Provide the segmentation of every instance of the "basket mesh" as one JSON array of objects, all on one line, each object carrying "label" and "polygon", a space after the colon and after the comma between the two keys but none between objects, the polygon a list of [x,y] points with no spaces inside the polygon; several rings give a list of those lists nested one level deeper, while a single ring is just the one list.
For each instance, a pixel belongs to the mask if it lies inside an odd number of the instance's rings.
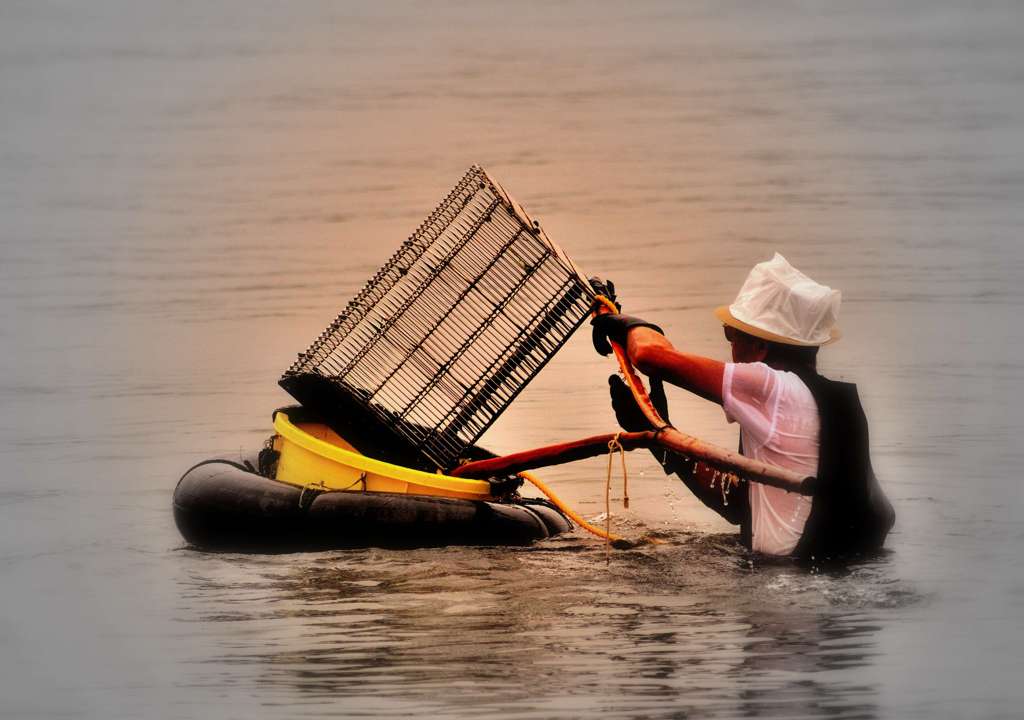
[{"label": "basket mesh", "polygon": [[457,462],[578,327],[592,309],[593,291],[571,260],[484,170],[474,165],[427,220],[403,245],[283,376],[280,384],[304,405],[315,407],[356,448],[377,456],[425,467],[450,468]]}]

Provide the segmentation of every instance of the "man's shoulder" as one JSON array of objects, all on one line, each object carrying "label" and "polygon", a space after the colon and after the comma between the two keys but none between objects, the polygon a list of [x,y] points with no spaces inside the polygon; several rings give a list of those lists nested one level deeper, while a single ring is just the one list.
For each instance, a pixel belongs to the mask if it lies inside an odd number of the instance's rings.
[{"label": "man's shoulder", "polygon": [[848,429],[852,426],[860,427],[866,425],[866,420],[857,385],[853,383],[830,379],[816,373],[804,378],[805,383],[812,394],[821,412],[829,416],[830,422],[844,428]]},{"label": "man's shoulder", "polygon": [[826,392],[833,396],[849,399],[854,399],[858,397],[858,389],[855,383],[832,379],[817,373],[801,374],[802,381],[813,391]]}]

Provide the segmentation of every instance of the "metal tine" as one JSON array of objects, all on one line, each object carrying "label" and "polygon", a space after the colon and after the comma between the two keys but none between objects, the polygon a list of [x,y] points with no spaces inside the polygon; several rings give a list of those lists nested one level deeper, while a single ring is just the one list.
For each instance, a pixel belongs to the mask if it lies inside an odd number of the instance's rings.
[{"label": "metal tine", "polygon": [[[375,353],[368,353],[367,357],[353,367],[349,374],[351,376],[361,375],[366,377],[371,387],[375,381],[379,379],[381,372],[390,372],[392,368],[400,367],[408,360],[406,344],[401,336],[401,330],[392,328],[376,345]],[[417,359],[419,363],[429,363],[430,358],[421,356]]]},{"label": "metal tine", "polygon": [[[480,293],[489,309],[507,303],[507,292],[505,297],[496,298],[488,297],[482,290],[482,283],[478,282],[472,288]],[[499,265],[496,263],[488,268],[486,272],[481,275],[481,279],[484,277],[495,277],[492,273],[495,269],[499,269]],[[504,322],[507,324],[511,324],[502,313],[495,317],[494,322]],[[509,253],[515,252],[515,242],[505,245]]]},{"label": "metal tine", "polygon": [[465,192],[434,213],[404,246],[406,252],[383,268],[342,317],[338,316],[302,359],[306,367],[320,367],[340,378],[348,374],[370,393],[366,406],[382,421],[398,423],[397,431],[421,445],[423,451],[443,465],[456,457],[485,430],[582,321],[590,307],[566,289],[579,280],[555,253],[505,207],[482,172],[470,171],[460,185]]},{"label": "metal tine", "polygon": [[[499,356],[505,352],[511,343],[514,343],[522,328],[525,317],[521,321],[514,324],[508,323],[512,326],[510,332],[505,332],[501,334],[502,342],[494,345],[495,349],[493,355]],[[504,309],[506,319],[512,314],[514,307],[517,315],[519,311],[514,302],[510,302]],[[492,333],[486,331],[480,336],[491,342],[497,339]]]},{"label": "metal tine", "polygon": [[[392,379],[376,396],[378,400],[387,400],[389,407],[392,411],[409,403],[410,398],[416,396],[426,385],[418,382],[414,388],[405,385],[406,390],[399,393],[394,385],[399,385],[403,380]],[[434,416],[444,412],[446,406],[439,403],[432,402],[420,407],[421,411]],[[395,413],[400,417],[408,417],[409,413]]]},{"label": "metal tine", "polygon": [[[549,331],[544,327],[547,323],[543,321],[536,324],[534,330],[545,334],[536,336],[538,346],[532,353],[522,360],[522,365],[532,365],[541,360],[534,359],[531,355],[537,355],[538,350],[544,351],[555,345],[556,341],[548,337]],[[481,385],[495,392],[501,392],[502,386],[491,377],[483,376]],[[530,375],[531,370],[525,367],[515,369],[510,375],[514,379],[521,379]],[[498,359],[507,359],[512,353],[513,343],[509,343],[503,352],[498,355]]]},{"label": "metal tine", "polygon": [[453,343],[448,354],[448,361],[452,363],[447,366],[447,371],[455,377],[460,377],[456,374],[453,360],[457,361],[461,357],[465,362],[470,363],[475,366],[480,366],[485,363],[488,356],[477,343],[468,343],[475,336],[470,332],[459,336],[457,345]]},{"label": "metal tine", "polygon": [[[402,267],[407,268],[412,265],[430,249],[430,245],[417,242],[415,233],[412,238],[406,241],[400,249],[392,258],[364,287],[364,291],[352,302],[344,315],[350,316],[362,314],[358,311],[371,308],[404,277],[405,273],[401,272]],[[428,222],[436,220],[440,214],[439,210],[433,214]],[[332,324],[332,328],[338,328],[341,324],[338,317]],[[350,318],[349,322],[358,321],[358,317]],[[446,212],[451,212],[450,205]],[[446,200],[452,199],[450,195]],[[420,227],[421,232],[424,226]]]},{"label": "metal tine", "polygon": [[[453,390],[456,391],[464,390],[465,388],[457,378],[452,378],[457,382],[453,383],[444,383],[442,386],[448,388],[450,395]],[[441,318],[441,324],[438,324],[434,318],[431,318],[430,320],[432,324],[437,324],[439,328],[444,323],[444,318]],[[403,324],[397,322],[395,327],[399,327]],[[456,301],[456,305],[459,297],[455,296],[457,297],[451,299]],[[424,324],[421,322],[417,324],[420,328]],[[413,339],[419,337],[418,335],[413,335]],[[439,365],[443,365],[442,364],[439,359]],[[412,357],[415,359],[415,356]],[[410,319],[412,319],[411,317],[410,315]]]},{"label": "metal tine", "polygon": [[[522,225],[513,226],[501,223],[502,213],[500,209],[492,212],[489,221],[485,222],[481,228],[479,235],[484,239],[494,244],[503,244],[511,240],[513,244],[513,252],[521,262],[524,258],[522,256],[527,247],[526,241],[529,236],[528,230]],[[545,247],[543,250],[531,252],[530,254],[543,256],[550,253]],[[471,250],[477,249],[471,246]]]},{"label": "metal tine", "polygon": [[[324,351],[326,343],[321,342],[316,349],[319,350],[313,355],[322,355]],[[337,345],[337,339],[334,339],[335,341],[329,344],[333,346]],[[337,322],[333,324],[336,328],[338,324]],[[332,339],[334,338],[330,338],[328,339]]]},{"label": "metal tine", "polygon": [[[469,397],[469,402],[460,406],[460,415],[449,414],[439,426],[449,431],[462,434],[475,422],[485,426],[490,422],[490,418],[498,413],[504,405],[517,391],[522,385],[522,381],[530,376],[539,369],[540,363],[533,363],[529,367],[517,372],[515,376],[519,381],[514,386],[507,383],[502,383],[491,393],[479,392]],[[493,378],[483,385],[493,385]]]},{"label": "metal tine", "polygon": [[361,383],[365,383],[368,388],[372,387],[374,379],[381,369],[401,365],[403,361],[401,350],[389,339],[376,345],[371,359],[366,360],[355,367],[347,374],[347,379],[352,380],[359,378]]},{"label": "metal tine", "polygon": [[[415,337],[406,326],[406,322],[400,322],[396,321],[388,328],[383,332],[374,336],[373,342],[376,343],[384,341],[395,343],[395,339],[391,334],[403,339],[406,343],[415,343]],[[409,347],[400,346],[396,344],[397,348],[400,353],[409,354]],[[353,369],[360,364],[358,363],[353,363]],[[365,357],[359,361],[365,362]],[[367,353],[368,356],[373,353]]]},{"label": "metal tine", "polygon": [[[472,286],[471,291],[475,290],[476,291],[480,291],[480,283],[478,282]],[[487,305],[491,307],[495,306],[495,301],[487,297]],[[478,308],[484,316],[486,316],[479,307],[478,303],[465,303],[470,306]],[[481,275],[481,277],[487,276],[486,273]],[[498,319],[502,319],[499,315]]]},{"label": "metal tine", "polygon": [[[452,265],[458,265],[462,256],[463,256],[475,249],[475,245],[469,242],[453,260]],[[509,251],[511,255],[517,252],[516,244],[514,241]],[[516,240],[519,240],[518,236],[521,234],[521,228],[516,226]],[[478,290],[480,290],[480,285],[478,282],[474,287]],[[479,261],[486,262],[486,258],[482,257]],[[495,301],[493,299],[487,298],[488,301],[493,302]],[[482,227],[486,227],[485,223]],[[476,271],[475,267],[472,271]]]},{"label": "metal tine", "polygon": [[[435,271],[428,275],[425,281],[417,286],[416,293],[398,308],[394,310],[394,315],[386,321],[385,326],[381,332],[383,332],[410,308],[418,295],[428,288],[436,281],[438,270],[445,267],[460,245],[458,242],[455,247],[438,260],[437,265],[425,264]],[[349,363],[344,372],[347,373],[368,351],[370,346],[366,345]],[[470,232],[461,241],[461,246],[471,241],[474,233]]]},{"label": "metal tine", "polygon": [[[481,391],[486,389],[495,394],[501,392],[504,385],[501,381],[494,376],[494,372],[500,367],[499,363],[510,360],[514,354],[511,350],[510,345],[510,351],[499,356],[496,363],[489,368],[487,373],[480,378],[475,388]],[[532,362],[530,355],[525,355],[521,362],[528,364]],[[513,372],[515,377],[519,377],[519,368],[517,367]],[[530,373],[524,372],[523,376]]]},{"label": "metal tine", "polygon": [[[503,406],[503,404],[508,402],[522,389],[523,385],[514,388],[506,384],[498,386],[492,397],[485,402],[477,402],[471,413],[467,411],[464,415],[468,422],[473,416],[477,418],[477,430],[467,427],[460,431],[457,427],[456,430],[470,442],[477,437],[476,433],[482,431]],[[517,373],[521,377],[531,377],[547,359],[543,357],[539,358],[534,356],[527,359],[528,368],[523,368]],[[494,386],[494,378],[488,378],[485,384]],[[452,421],[446,418],[446,424],[450,425]],[[487,399],[482,394],[478,399]]]},{"label": "metal tine", "polygon": [[[457,376],[460,372],[464,372],[463,377],[468,378],[468,387],[472,387],[478,382],[468,374],[472,371],[467,371],[459,365],[466,359],[464,354],[453,356],[451,364],[447,370],[450,375]],[[487,364],[475,360],[471,362],[471,366],[476,368],[476,374],[479,375],[480,370],[487,367]],[[464,392],[457,397],[452,399],[457,401],[466,396]]]},{"label": "metal tine", "polygon": [[[429,247],[416,248],[412,239],[404,243],[388,264],[378,272],[371,283],[368,283],[365,289],[334,322],[329,327],[329,331],[335,331],[343,324],[342,317],[351,325],[355,324],[352,319],[353,309],[365,308],[372,309],[375,301],[392,289],[393,284],[401,280],[402,272],[395,278],[395,264],[410,263],[410,255],[422,255]],[[338,347],[339,339],[335,336],[326,337],[324,333],[307,354],[317,359],[326,354],[330,354]],[[429,219],[434,220],[436,213]]]},{"label": "metal tine", "polygon": [[[553,280],[549,280],[546,276],[543,264],[533,273],[530,279],[532,286],[531,290],[535,292],[538,289],[548,293],[555,291],[560,285]],[[517,304],[509,308],[509,313],[519,313],[523,311]],[[518,321],[520,322],[528,318],[520,314]]]},{"label": "metal tine", "polygon": [[[466,339],[461,348],[451,357],[446,365],[441,369],[439,377],[448,373],[456,361],[464,354],[465,350],[470,344],[474,340],[483,332],[490,323],[492,319],[500,313],[501,307],[495,307],[490,314],[476,330]],[[530,276],[523,278],[519,285],[511,289],[507,297],[510,298],[521,289]],[[416,404],[422,395],[416,398],[400,412],[408,412],[411,407]],[[426,394],[432,391],[432,386],[424,389],[423,393]],[[467,396],[463,394],[463,398]]]},{"label": "metal tine", "polygon": [[530,236],[528,232],[520,231],[517,235],[518,241],[510,259],[520,264],[521,268],[521,272],[527,273],[549,265],[549,261],[554,257],[547,248],[539,247],[529,248]]},{"label": "metal tine", "polygon": [[[395,327],[407,324],[417,327],[422,326],[422,318],[418,315],[414,313],[405,313],[401,322],[396,322]],[[457,297],[452,298],[449,293],[448,301],[457,301]],[[418,342],[413,335],[411,339],[414,345]],[[432,318],[431,321],[436,323],[437,318]],[[443,272],[439,274],[443,278],[444,274]],[[464,280],[468,282],[472,281]]]},{"label": "metal tine", "polygon": [[[429,386],[424,377],[424,382],[417,382],[415,387],[408,387],[400,393],[398,388],[393,386],[399,385],[402,381],[393,379],[379,391],[378,397],[389,401],[389,408],[400,417],[408,417],[408,412],[402,412],[400,409],[408,405],[412,398],[419,396],[425,387]],[[436,414],[444,411],[445,405],[438,403],[434,406],[425,406],[421,408],[422,412]]]},{"label": "metal tine", "polygon": [[[486,379],[481,385],[492,384],[493,392],[498,392],[504,383],[503,380],[499,380],[494,376],[498,373],[510,363],[516,354],[513,349],[515,341],[513,341],[502,355],[498,357],[485,374]],[[473,404],[472,400],[465,400],[459,402],[461,406],[465,402],[466,406],[460,411],[458,415],[454,415],[455,409],[446,417],[442,424],[459,422],[464,417],[472,417],[479,409],[470,410]],[[517,340],[521,340],[525,341],[533,336],[537,331],[537,327],[531,328],[528,326],[523,328],[522,332]],[[525,362],[529,359],[527,354],[520,362]],[[515,365],[510,370],[515,371]],[[537,317],[543,317],[539,313]],[[502,362],[500,366],[496,364]],[[479,398],[479,394],[475,397]]]},{"label": "metal tine", "polygon": [[[370,373],[363,371],[350,373],[349,377],[354,381],[358,380],[359,384],[366,388],[370,400],[383,404],[390,405],[376,386],[379,373]],[[392,387],[388,389],[388,394],[400,393],[405,392],[412,394],[416,393],[417,373],[425,378],[429,375],[410,367]]]},{"label": "metal tine", "polygon": [[395,349],[395,356],[398,360],[396,367],[401,367],[402,363],[411,360],[416,363],[422,360],[428,361],[428,365],[420,365],[428,373],[433,371],[430,365],[440,366],[443,361],[425,348],[421,354],[410,353],[410,345],[416,342],[417,335],[415,335],[413,330],[400,323],[396,323],[381,337],[381,341],[391,343]]},{"label": "metal tine", "polygon": [[499,315],[504,324],[505,328],[497,322],[485,330],[480,336],[481,343],[486,343],[490,348],[490,354],[501,353],[509,341],[516,337],[525,319],[516,303],[516,298],[512,298],[503,309],[504,311]]},{"label": "metal tine", "polygon": [[436,369],[433,375],[427,377],[425,382],[411,398],[407,398],[402,410],[403,413],[408,412],[415,403],[415,398],[421,398],[435,388],[447,395],[450,399],[459,396],[466,391],[471,383],[464,381],[448,371],[451,361],[451,355]]},{"label": "metal tine", "polygon": [[[495,322],[503,322],[508,325],[510,330],[514,331],[517,330],[514,323],[508,316],[508,308],[513,306],[506,306],[503,313],[498,316],[495,320]],[[494,299],[485,296],[487,301],[492,307],[503,302],[507,302],[507,298]]]},{"label": "metal tine", "polygon": [[[461,291],[466,289],[479,295],[485,302],[489,299],[483,294],[480,284],[481,278],[488,276],[495,266],[482,254],[475,249],[465,248],[452,260],[452,274],[442,279],[445,282]],[[489,249],[492,254],[500,252],[503,256],[506,251],[501,244]],[[471,296],[469,302],[475,302]],[[467,277],[470,273],[473,277]]]},{"label": "metal tine", "polygon": [[341,376],[347,373],[344,366],[352,362],[361,349],[373,345],[380,337],[384,316],[391,311],[391,303],[386,299],[382,299],[378,305],[360,321],[349,336],[350,342],[347,349],[340,354],[339,361],[344,364],[337,374]]},{"label": "metal tine", "polygon": [[[469,243],[460,250],[451,263],[453,270],[459,271],[458,278],[462,284],[472,287],[486,299],[479,282],[480,278],[488,273],[493,266],[493,257],[489,257],[480,247],[473,243]],[[487,250],[491,253],[500,252],[507,244],[503,242],[497,242],[489,239]],[[485,231],[482,227],[478,232],[478,237],[482,237]]]},{"label": "metal tine", "polygon": [[[495,386],[491,378],[486,378],[484,381],[484,385],[489,385],[494,391],[499,389]],[[537,328],[541,328],[545,324],[546,317],[542,316],[541,321],[537,323]],[[511,354],[512,343],[506,349],[506,351],[500,356],[502,357]],[[550,318],[550,313],[557,309],[558,305],[557,305],[549,309],[544,315]],[[539,341],[544,340],[541,337]]]},{"label": "metal tine", "polygon": [[[417,402],[411,402],[407,409],[403,409],[403,413],[413,410],[414,406],[424,402],[428,402],[440,391],[445,391],[448,387],[448,383],[438,383],[436,387],[429,387],[425,388],[420,398],[416,398]],[[461,358],[458,356],[453,356],[451,364],[445,368],[445,374],[454,378],[458,369],[458,364]],[[454,400],[459,400],[466,396],[467,385],[459,385],[463,390],[456,395],[454,397],[449,388],[446,394]],[[480,363],[475,361],[471,364],[480,368]],[[469,384],[471,386],[475,384],[471,380]]]},{"label": "metal tine", "polygon": [[[514,303],[510,302],[507,292],[505,297],[501,298],[499,302],[489,301],[488,303],[492,308],[497,306],[501,307],[502,312],[494,317],[494,322],[504,321],[509,324],[511,330],[518,331],[518,327],[513,323],[511,323],[507,317],[510,309],[515,307]],[[481,335],[481,341],[487,340],[488,336],[486,335]]]},{"label": "metal tine", "polygon": [[378,308],[386,308],[389,315],[400,312],[402,308],[415,301],[422,292],[422,288],[428,286],[435,274],[427,269],[424,265],[417,265],[410,269],[403,282],[386,295],[382,297],[378,303]]},{"label": "metal tine", "polygon": [[[445,352],[446,354],[450,352],[450,345],[453,338],[457,336],[451,334],[453,329],[446,326],[451,313],[437,317],[433,316],[419,321],[416,325],[413,336],[415,341],[414,346],[423,347],[426,351],[426,347],[434,347]],[[442,332],[430,332],[431,328],[436,328]],[[431,339],[435,342],[430,343]]]},{"label": "metal tine", "polygon": [[511,303],[506,309],[505,315],[510,318],[515,317],[517,318],[514,328],[518,331],[529,318],[523,313],[523,309],[514,303]]},{"label": "metal tine", "polygon": [[[356,322],[365,308],[372,305],[371,300],[375,300],[380,290],[382,278],[386,285],[391,279],[392,275],[388,272],[398,265],[411,262],[422,250],[413,246],[411,241],[406,241],[392,257],[386,265],[368,282],[364,285],[363,289],[335,319],[329,326],[329,331],[333,333],[343,326]],[[323,336],[299,358],[306,358],[295,365],[314,362],[324,354],[324,346],[327,345],[327,353],[332,352],[336,344],[335,338],[329,338],[327,343],[322,342]],[[460,183],[461,186],[466,180],[467,175]]]},{"label": "metal tine", "polygon": [[[462,387],[463,391],[465,388],[465,386],[460,384],[457,386],[455,387]],[[546,317],[545,319],[547,319]]]},{"label": "metal tine", "polygon": [[[424,347],[418,352],[411,352],[407,346],[402,346],[402,352],[403,356],[399,363],[393,370],[388,372],[388,376],[383,378],[378,377],[378,388],[385,386],[392,377],[397,375],[401,378],[399,373],[404,363],[408,362],[418,366],[423,374],[428,379],[442,368],[446,361],[443,357],[436,356],[431,351]],[[409,336],[410,342],[419,336]],[[429,362],[424,362],[424,359],[429,359]]]},{"label": "metal tine", "polygon": [[[583,285],[577,276],[574,268],[565,264],[562,259],[556,254],[554,254],[555,262],[558,267],[572,280],[573,284],[578,284],[585,293],[593,293],[588,285]],[[540,237],[532,232],[529,232],[530,240],[537,248],[542,248],[550,251],[548,245],[540,240]],[[500,216],[501,221],[514,225],[520,224],[518,218],[514,217],[509,213],[505,213]]]},{"label": "metal tine", "polygon": [[[422,307],[418,310],[425,311],[425,315],[420,312],[405,314],[389,328],[389,332],[393,331],[409,341],[410,347],[405,348],[405,353],[410,353],[420,339],[419,335],[420,327],[423,323],[427,323],[443,319],[446,310],[441,303],[431,303],[426,301],[428,296],[424,296],[425,300],[421,303]],[[440,300],[445,301],[448,299],[441,296]]]},{"label": "metal tine", "polygon": [[382,363],[391,362],[401,365],[402,359],[395,360],[396,355],[401,355],[403,349],[397,338],[386,334],[377,338],[371,347],[372,352],[368,352],[357,362],[353,363],[350,358],[338,371],[339,378],[344,379],[349,377],[364,376],[368,373],[372,375],[375,367],[380,367]]},{"label": "metal tine", "polygon": [[[512,307],[512,305],[510,304],[506,304],[505,307],[506,311],[509,307]],[[545,323],[550,319],[548,318],[544,318]],[[482,335],[481,337],[483,337]],[[550,331],[550,328],[549,329]]]},{"label": "metal tine", "polygon": [[[472,310],[472,314],[482,321],[494,315],[492,323],[497,326],[496,330],[500,329],[502,325],[509,326],[510,324],[504,313],[494,314],[494,310],[499,303],[489,302],[480,303],[474,301],[467,304],[468,308]],[[485,338],[483,343],[479,348],[475,348],[481,356],[494,352],[497,348],[487,346]],[[512,332],[512,327],[507,327],[504,332]],[[454,323],[455,319],[450,322]]]},{"label": "metal tine", "polygon": [[476,289],[483,303],[492,308],[505,302],[508,288],[513,286],[527,273],[517,269],[514,273],[509,267],[510,263],[522,264],[517,257],[516,250],[514,243],[508,252],[502,256],[500,264],[490,267],[485,275],[491,282],[488,288],[489,292],[484,290],[481,283],[477,283]]},{"label": "metal tine", "polygon": [[430,318],[428,323],[420,322],[419,327],[423,329],[422,334],[415,335],[416,341],[416,346],[426,348],[432,346],[445,350],[446,356],[450,354],[453,348],[458,346],[451,344],[453,340],[461,345],[468,333],[451,334],[451,329],[444,327],[450,324],[451,313],[438,318]]}]

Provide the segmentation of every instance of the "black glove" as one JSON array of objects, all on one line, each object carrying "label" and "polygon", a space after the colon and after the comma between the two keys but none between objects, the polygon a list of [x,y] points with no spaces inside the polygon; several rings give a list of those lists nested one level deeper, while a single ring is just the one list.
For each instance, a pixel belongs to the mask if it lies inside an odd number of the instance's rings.
[{"label": "black glove", "polygon": [[621,311],[621,306],[617,301],[617,297],[614,283],[610,280],[607,280],[598,276],[594,276],[587,279],[595,294],[604,296],[613,302],[618,310]]},{"label": "black glove", "polygon": [[608,340],[614,341],[624,348],[626,344],[626,338],[630,329],[637,327],[648,327],[664,335],[663,330],[658,326],[635,316],[610,314],[597,315],[590,321],[593,328],[593,342],[595,349],[599,354],[607,356],[613,352]]},{"label": "black glove", "polygon": [[[638,405],[631,391],[623,379],[618,375],[611,375],[608,379],[609,388],[612,406],[619,424],[625,431],[632,432],[648,431],[654,429]],[[665,422],[669,421],[667,402],[662,381],[658,378],[651,378],[649,396],[656,410]]]},{"label": "black glove", "polygon": [[[603,296],[611,301],[615,307],[617,312],[621,312],[621,305],[617,300],[617,296],[614,282],[609,279],[605,279],[598,276],[592,276],[587,280],[595,294]],[[603,355],[608,355],[611,351],[604,336],[596,327],[592,331],[592,339],[595,349]],[[607,348],[603,352],[601,348]]]},{"label": "black glove", "polygon": [[[611,375],[608,380],[612,406],[621,427],[628,432],[637,432],[653,430],[653,427],[638,405],[631,391],[623,379],[617,375]],[[659,448],[651,448],[650,452],[661,466],[666,474],[679,473],[684,480],[692,473],[693,465],[692,461]],[[659,378],[651,378],[649,397],[662,419],[669,423],[669,413],[663,383]]]}]

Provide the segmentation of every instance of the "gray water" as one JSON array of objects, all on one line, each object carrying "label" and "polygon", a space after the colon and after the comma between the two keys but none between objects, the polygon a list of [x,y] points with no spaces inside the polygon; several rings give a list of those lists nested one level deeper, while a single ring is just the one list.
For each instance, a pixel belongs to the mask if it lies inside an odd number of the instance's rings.
[{"label": "gray water", "polygon": [[[14,718],[163,718],[421,715],[452,717],[1019,717],[1024,600],[1021,445],[1024,180],[1024,12],[1017,3],[388,3],[381,6],[310,2],[11,2],[0,5],[0,608],[0,716]],[[276,379],[474,161],[493,171],[587,272],[613,277],[628,311],[655,319],[679,347],[724,359],[728,350],[710,308],[731,300],[750,266],[778,250],[816,279],[842,289],[844,340],[821,355],[825,373],[859,383],[872,426],[875,465],[899,512],[885,554],[842,572],[814,573],[744,554],[731,531],[638,453],[630,457],[631,510],[613,509],[622,534],[660,533],[666,543],[613,552],[581,532],[526,549],[362,550],[278,556],[209,555],[186,548],[173,524],[169,497],[179,473],[201,458],[253,451],[270,433],[270,411],[288,401]],[[493,450],[507,452],[612,429],[604,378],[615,369],[578,334],[483,439]],[[603,513],[604,460],[547,470],[542,476],[588,518]],[[669,395],[678,427],[730,447],[737,439],[717,408],[680,392]]]}]

